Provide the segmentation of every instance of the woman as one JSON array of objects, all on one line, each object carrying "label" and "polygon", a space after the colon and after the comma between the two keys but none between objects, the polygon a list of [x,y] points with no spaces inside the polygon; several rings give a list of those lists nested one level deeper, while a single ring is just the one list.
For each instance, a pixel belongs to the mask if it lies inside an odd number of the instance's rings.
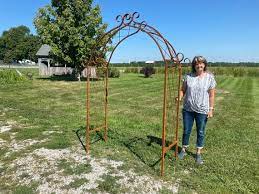
[{"label": "woman", "polygon": [[207,71],[207,62],[205,58],[201,56],[195,56],[192,62],[192,72],[188,74],[184,77],[182,88],[180,92],[180,101],[184,96],[183,109],[183,128],[182,149],[178,156],[182,160],[186,155],[186,150],[189,145],[189,140],[194,120],[195,120],[197,131],[197,137],[196,146],[197,150],[196,155],[196,164],[204,164],[201,155],[201,151],[204,145],[205,130],[207,119],[213,117],[214,104],[215,90],[216,82],[214,78],[213,74]]}]

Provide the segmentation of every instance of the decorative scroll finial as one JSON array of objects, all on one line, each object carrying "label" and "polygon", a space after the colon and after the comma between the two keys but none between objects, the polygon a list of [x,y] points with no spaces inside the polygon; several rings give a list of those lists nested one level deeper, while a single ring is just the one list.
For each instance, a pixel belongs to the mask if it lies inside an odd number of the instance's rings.
[{"label": "decorative scroll finial", "polygon": [[182,63],[183,62],[188,64],[189,66],[191,64],[191,60],[189,58],[185,58],[183,53],[179,53],[181,52],[177,53],[175,57],[173,59],[174,62]]},{"label": "decorative scroll finial", "polygon": [[128,26],[133,25],[140,30],[142,30],[146,27],[146,23],[145,21],[139,22],[137,20],[140,16],[141,15],[137,12],[135,12],[132,14],[127,13],[123,15],[119,15],[116,17],[116,21],[121,23],[120,24],[119,26]]}]

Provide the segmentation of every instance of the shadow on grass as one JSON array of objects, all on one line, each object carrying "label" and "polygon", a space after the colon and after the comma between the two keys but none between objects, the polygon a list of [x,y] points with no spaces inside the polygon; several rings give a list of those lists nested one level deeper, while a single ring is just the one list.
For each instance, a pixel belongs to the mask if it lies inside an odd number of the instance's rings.
[{"label": "shadow on grass", "polygon": [[68,75],[52,75],[54,76],[46,77],[42,77],[36,78],[40,80],[55,81],[77,81],[77,80],[74,76]]},{"label": "shadow on grass", "polygon": [[[136,137],[136,136],[129,139],[126,136],[125,138],[115,130],[109,129],[108,132],[108,141],[115,141],[120,144],[124,146],[132,153],[143,163],[151,168],[155,168],[160,162],[162,159],[161,153],[162,145],[162,139],[154,136],[148,135],[145,137]],[[78,129],[73,131],[76,133],[76,134],[80,143],[86,152],[85,139],[85,127],[82,126]],[[103,140],[104,142],[103,136],[100,132],[96,132],[95,139],[91,138],[92,141],[89,143],[92,144],[99,142],[97,141]],[[171,142],[167,141],[166,142],[166,146],[168,146]],[[166,152],[165,157],[170,157],[168,153],[167,154]],[[170,150],[175,151],[175,147],[174,147]]]},{"label": "shadow on grass", "polygon": [[[46,77],[42,77],[36,78],[40,80],[56,81],[63,81],[74,82],[79,80],[75,77],[70,75],[52,75],[54,76]],[[96,79],[98,78],[91,78],[90,81],[98,81],[102,80],[102,78]],[[81,81],[86,81],[87,79],[88,78],[81,77]]]},{"label": "shadow on grass", "polygon": [[[161,138],[149,135],[140,137],[141,136],[134,136],[130,139],[128,135],[118,133],[119,129],[114,130],[109,128],[108,133],[108,142],[110,138],[110,140],[115,141],[121,145],[124,146],[133,154],[143,163],[147,166],[153,169],[155,169],[162,159],[162,140]],[[170,153],[166,153],[165,156],[167,158],[171,158]],[[166,142],[167,147],[171,142],[167,141]],[[171,150],[174,152],[175,148],[174,146]]]},{"label": "shadow on grass", "polygon": [[[125,146],[137,157],[146,165],[152,168],[154,168],[162,159],[162,155],[161,151],[162,147],[162,140],[161,138],[149,135],[148,134],[147,138],[135,137],[129,140],[128,143],[124,143]],[[149,150],[150,154],[151,152],[150,156],[146,156],[142,154],[140,149],[142,149],[148,152],[148,148]],[[172,142],[167,141],[166,142],[166,146],[167,146]],[[175,151],[175,147],[174,146],[171,150]],[[167,154],[166,152],[165,157],[169,156],[168,152]],[[149,162],[152,160],[153,157],[153,162]],[[155,160],[154,162],[154,158],[156,158]],[[159,149],[159,153],[158,151]]]},{"label": "shadow on grass", "polygon": [[[87,151],[86,149],[86,145],[82,142],[84,141],[85,143],[85,138],[86,134],[85,131],[85,127],[82,126],[78,129],[72,131],[75,132],[78,139],[81,145],[85,151]],[[97,138],[95,138],[92,142],[91,140],[90,145],[95,143],[101,140],[105,141],[104,140],[104,139],[102,135],[101,136],[100,132],[96,131],[98,132],[96,132]]]},{"label": "shadow on grass", "polygon": [[[142,162],[146,165],[150,167],[150,168],[154,168],[162,159],[161,155],[158,159],[157,158],[154,162],[154,159],[151,163],[150,160],[152,160],[143,154],[141,154],[141,150],[139,149],[138,144],[143,149],[146,151],[145,147],[140,145],[142,145],[151,146],[151,144],[149,145],[149,141],[148,143],[147,139],[139,137],[133,137],[135,138],[131,138],[128,142],[124,142],[124,144],[129,150],[132,153]],[[157,154],[156,155],[157,157]]]},{"label": "shadow on grass", "polygon": [[[196,154],[191,152],[187,150],[186,151],[187,155],[191,156],[192,158],[196,159]],[[180,153],[182,149],[182,147],[178,146],[178,153]]]},{"label": "shadow on grass", "polygon": [[[146,137],[150,139],[149,145],[152,145],[150,144],[155,143],[161,146],[162,146],[162,139],[157,137],[152,136],[148,136]],[[186,149],[186,153],[195,159],[196,158],[196,154],[191,152],[187,150]],[[178,145],[178,154],[181,152],[182,148],[182,147]],[[172,142],[167,141],[166,142],[166,146],[167,146]],[[171,150],[175,151],[176,147],[174,146]]]},{"label": "shadow on grass", "polygon": [[142,78],[154,78],[152,76],[146,77],[144,75],[140,75],[137,77]]}]

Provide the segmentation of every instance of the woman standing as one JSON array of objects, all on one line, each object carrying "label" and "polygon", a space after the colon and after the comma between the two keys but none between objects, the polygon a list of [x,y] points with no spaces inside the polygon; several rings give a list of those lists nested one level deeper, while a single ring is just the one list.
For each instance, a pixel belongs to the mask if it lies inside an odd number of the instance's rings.
[{"label": "woman standing", "polygon": [[205,58],[201,56],[195,56],[192,62],[192,72],[186,75],[183,82],[182,88],[180,92],[180,100],[184,97],[183,108],[183,128],[182,149],[178,156],[181,160],[187,155],[186,150],[189,145],[189,140],[193,125],[195,119],[197,132],[197,136],[196,147],[197,148],[196,155],[196,164],[204,164],[201,155],[201,151],[204,145],[205,130],[207,119],[213,117],[214,104],[215,90],[216,82],[213,74],[207,71],[207,62]]}]

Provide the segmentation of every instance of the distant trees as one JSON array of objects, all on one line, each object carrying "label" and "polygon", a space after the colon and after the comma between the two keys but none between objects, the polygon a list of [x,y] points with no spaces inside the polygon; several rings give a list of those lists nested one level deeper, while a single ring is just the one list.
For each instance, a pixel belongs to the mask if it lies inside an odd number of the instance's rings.
[{"label": "distant trees", "polygon": [[52,49],[52,53],[54,60],[62,64],[76,68],[77,72],[81,72],[84,66],[84,62],[89,59],[91,50],[95,48],[96,42],[96,37],[101,36],[104,32],[106,28],[106,25],[102,23],[102,18],[100,15],[100,10],[98,6],[92,7],[92,0],[52,0],[50,5],[39,9],[36,17],[34,21],[37,31],[43,43],[50,45]]},{"label": "distant trees", "polygon": [[30,30],[28,27],[21,25],[23,26],[14,27],[8,30],[9,31],[4,31],[0,38],[0,60],[2,60],[7,63],[24,59],[29,59],[35,61],[36,61],[36,55],[35,55],[38,50],[40,46],[40,41],[39,37],[34,35],[30,34]]}]

